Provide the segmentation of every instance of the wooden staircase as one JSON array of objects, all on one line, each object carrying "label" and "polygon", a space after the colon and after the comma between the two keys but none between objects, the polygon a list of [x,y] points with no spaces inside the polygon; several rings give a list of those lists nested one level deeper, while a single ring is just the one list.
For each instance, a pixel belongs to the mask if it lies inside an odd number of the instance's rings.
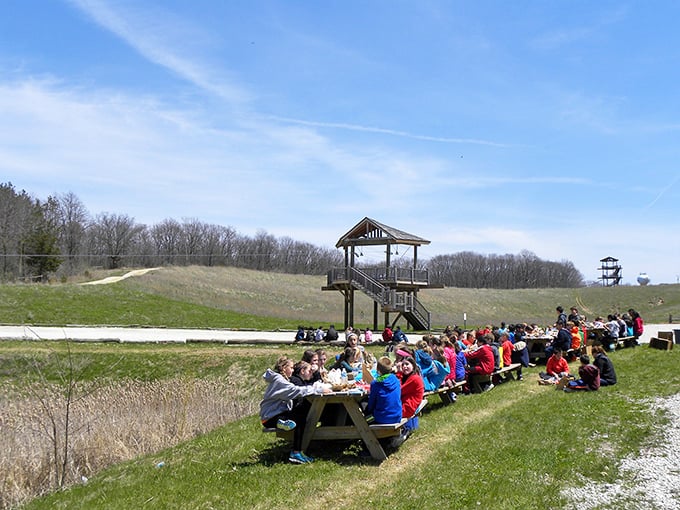
[{"label": "wooden staircase", "polygon": [[431,314],[416,297],[416,292],[399,291],[385,285],[368,273],[354,267],[346,267],[333,270],[328,273],[328,287],[337,286],[343,283],[353,289],[359,290],[379,304],[382,312],[398,312],[404,317],[414,330],[429,330],[431,325]]}]

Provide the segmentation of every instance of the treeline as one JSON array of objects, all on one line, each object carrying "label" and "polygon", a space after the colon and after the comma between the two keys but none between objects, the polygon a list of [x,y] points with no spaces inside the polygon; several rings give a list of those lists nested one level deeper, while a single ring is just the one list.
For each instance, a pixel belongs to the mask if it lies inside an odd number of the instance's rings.
[{"label": "treeline", "polygon": [[93,217],[75,194],[69,193],[49,197],[46,201],[36,200],[24,191],[16,191],[11,183],[0,185],[0,276],[3,281],[19,279],[44,280],[55,274],[74,274],[87,267],[103,267],[109,269],[121,267],[152,267],[164,265],[180,265],[233,266],[259,270],[303,274],[324,274],[329,268],[342,265],[344,256],[337,250],[319,247],[310,243],[297,241],[287,237],[278,238],[263,231],[250,236],[240,234],[232,227],[204,223],[194,219],[185,219],[180,222],[169,218],[151,226],[137,223],[132,217],[122,214],[101,213]]},{"label": "treeline", "polygon": [[558,262],[542,260],[530,251],[523,251],[518,254],[486,255],[466,251],[453,254],[435,256],[426,263],[431,281],[448,287],[509,289],[524,288],[571,288],[585,285],[582,273],[569,261]]},{"label": "treeline", "polygon": [[[150,226],[137,223],[132,217],[122,214],[102,213],[92,216],[77,196],[71,192],[48,197],[45,201],[37,200],[24,191],[17,191],[11,183],[0,184],[0,277],[4,282],[19,279],[44,281],[53,276],[76,274],[86,268],[151,267],[170,265],[232,266],[265,271],[318,275],[344,264],[344,254],[339,250],[320,247],[286,237],[278,238],[263,231],[250,236],[240,234],[232,227],[204,223],[194,219],[167,219]],[[524,251],[517,255],[482,255],[470,252],[440,255],[422,263],[422,268],[429,270],[431,283],[455,287],[482,288],[509,288],[576,287],[585,284],[581,274],[569,261],[555,262],[541,260],[532,253]],[[401,259],[399,265],[411,268],[412,261]]]}]

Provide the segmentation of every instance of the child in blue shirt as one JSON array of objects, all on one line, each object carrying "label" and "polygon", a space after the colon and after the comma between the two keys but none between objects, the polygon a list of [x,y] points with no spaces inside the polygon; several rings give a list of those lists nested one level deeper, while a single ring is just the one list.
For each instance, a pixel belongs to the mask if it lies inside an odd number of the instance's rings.
[{"label": "child in blue shirt", "polygon": [[367,415],[372,414],[376,423],[382,423],[387,424],[400,422],[402,418],[401,385],[399,380],[392,371],[392,360],[385,356],[378,359],[377,366],[378,377],[374,379],[371,383],[368,403],[365,412]]}]

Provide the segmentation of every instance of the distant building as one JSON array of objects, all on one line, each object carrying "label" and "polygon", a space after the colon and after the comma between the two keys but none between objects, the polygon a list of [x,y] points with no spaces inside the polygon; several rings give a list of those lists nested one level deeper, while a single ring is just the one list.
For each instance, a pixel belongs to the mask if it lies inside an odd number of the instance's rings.
[{"label": "distant building", "polygon": [[651,281],[649,277],[646,273],[640,273],[637,278],[637,282],[642,286],[648,285]]}]

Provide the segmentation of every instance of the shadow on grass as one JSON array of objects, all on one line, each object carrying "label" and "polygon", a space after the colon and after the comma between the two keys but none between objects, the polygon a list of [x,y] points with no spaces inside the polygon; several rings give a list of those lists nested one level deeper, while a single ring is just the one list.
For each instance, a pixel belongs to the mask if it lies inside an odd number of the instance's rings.
[{"label": "shadow on grass", "polygon": [[[340,466],[380,465],[381,462],[370,457],[362,441],[358,440],[342,440],[340,441],[333,441],[313,442],[306,453],[311,456],[317,461],[331,462]],[[258,455],[250,461],[232,464],[237,467],[245,467],[259,464],[270,467],[288,463],[288,459],[291,449],[290,443],[280,440],[259,451]],[[396,451],[396,448],[384,447],[388,456]]]}]

